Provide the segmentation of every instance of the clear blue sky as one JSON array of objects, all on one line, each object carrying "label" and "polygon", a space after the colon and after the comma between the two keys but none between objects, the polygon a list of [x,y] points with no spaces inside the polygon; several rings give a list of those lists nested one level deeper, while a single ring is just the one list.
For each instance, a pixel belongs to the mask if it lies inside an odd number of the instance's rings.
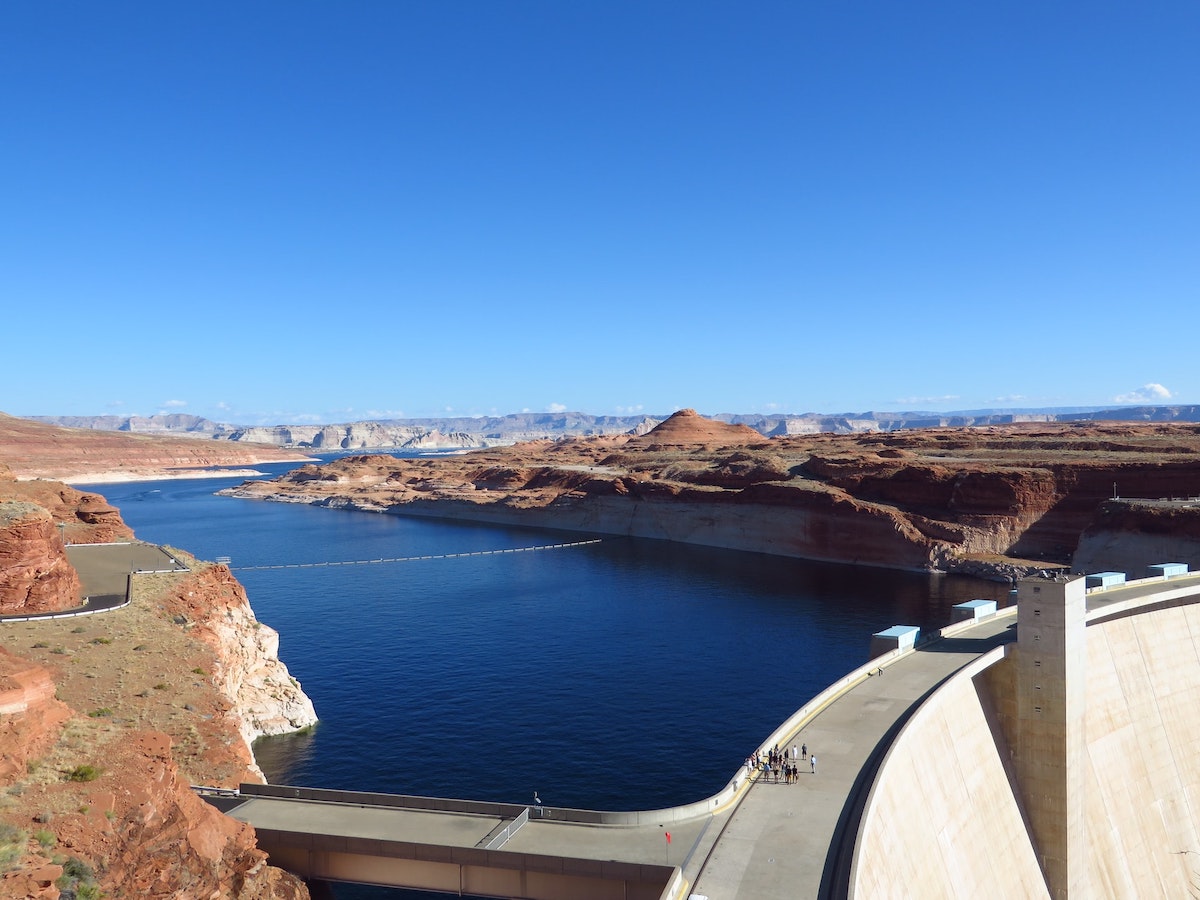
[{"label": "clear blue sky", "polygon": [[1200,2],[1150,2],[633,2],[574,0],[185,3],[16,1],[0,5],[0,283],[5,371],[0,410],[16,415],[184,412],[241,424],[567,409],[598,413],[871,411],[1099,405],[1127,402],[1200,403]]}]

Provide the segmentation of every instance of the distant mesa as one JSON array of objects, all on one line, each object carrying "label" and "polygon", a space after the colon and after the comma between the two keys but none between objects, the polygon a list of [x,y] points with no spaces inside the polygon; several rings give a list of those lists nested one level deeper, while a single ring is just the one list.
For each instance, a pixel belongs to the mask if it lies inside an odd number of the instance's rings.
[{"label": "distant mesa", "polygon": [[[391,419],[304,425],[237,425],[181,414],[142,417],[92,416],[36,416],[27,418],[50,424],[101,431],[119,431],[131,434],[183,438],[203,443],[256,443],[321,452],[372,450],[456,451],[504,446],[537,440],[605,436],[642,436],[670,420],[696,417],[695,410],[685,409],[669,417],[658,415],[603,416],[578,412],[518,413],[495,416]],[[715,422],[749,427],[763,436],[780,437],[822,434],[853,435],[926,428],[952,428],[1041,423],[1122,422],[1200,422],[1200,406],[1179,405],[1143,407],[1063,407],[1039,409],[991,409],[938,413],[924,411],[760,414],[720,413],[707,417]],[[733,431],[701,438],[667,432],[657,438],[664,445],[720,442],[738,444]],[[676,420],[673,429],[684,424]]]}]

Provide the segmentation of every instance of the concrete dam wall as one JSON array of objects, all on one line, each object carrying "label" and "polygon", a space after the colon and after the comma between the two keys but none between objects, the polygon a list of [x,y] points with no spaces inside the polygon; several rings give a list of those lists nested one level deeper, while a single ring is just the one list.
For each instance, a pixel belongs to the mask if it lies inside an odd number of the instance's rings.
[{"label": "concrete dam wall", "polygon": [[[1041,803],[1022,776],[1021,754],[1055,754],[1055,747],[1022,738],[1018,709],[1020,642],[997,649],[941,687],[916,713],[891,747],[876,777],[859,828],[850,891],[851,897],[1189,897],[1200,888],[1200,596],[1088,615],[1083,671],[1082,751],[1064,755],[1079,791],[1062,804],[1073,850],[1061,854],[1039,828],[1033,807]],[[1056,854],[1068,859],[1067,863],[1046,862]]]}]

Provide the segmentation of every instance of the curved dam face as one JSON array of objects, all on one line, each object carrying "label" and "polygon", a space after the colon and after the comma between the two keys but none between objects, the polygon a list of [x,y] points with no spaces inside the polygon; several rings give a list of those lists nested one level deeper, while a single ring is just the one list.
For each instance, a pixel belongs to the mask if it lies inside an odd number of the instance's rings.
[{"label": "curved dam face", "polygon": [[[1074,663],[1080,676],[1072,681],[1068,662],[1065,723],[1061,730],[1053,712],[1058,685],[1041,675],[1043,661],[1022,611],[1019,642],[998,649],[942,686],[911,719],[889,751],[876,778],[859,827],[849,893],[853,897],[1193,897],[1200,882],[1200,587],[1173,596],[1091,613]],[[1061,777],[1037,767],[1047,758],[1062,767]],[[1044,711],[1051,724],[1027,725]]]}]

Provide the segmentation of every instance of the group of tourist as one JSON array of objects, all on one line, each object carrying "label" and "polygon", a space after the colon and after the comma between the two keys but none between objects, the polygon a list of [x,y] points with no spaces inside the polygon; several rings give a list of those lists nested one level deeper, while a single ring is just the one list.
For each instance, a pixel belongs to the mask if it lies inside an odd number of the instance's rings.
[{"label": "group of tourist", "polygon": [[786,747],[781,748],[777,745],[765,752],[757,751],[751,756],[747,757],[745,763],[748,775],[756,771],[760,772],[762,782],[772,778],[778,784],[782,778],[786,784],[795,784],[798,780],[800,760],[809,762],[812,775],[816,773],[816,754],[809,754],[806,743],[798,746],[794,744],[790,751]]}]

